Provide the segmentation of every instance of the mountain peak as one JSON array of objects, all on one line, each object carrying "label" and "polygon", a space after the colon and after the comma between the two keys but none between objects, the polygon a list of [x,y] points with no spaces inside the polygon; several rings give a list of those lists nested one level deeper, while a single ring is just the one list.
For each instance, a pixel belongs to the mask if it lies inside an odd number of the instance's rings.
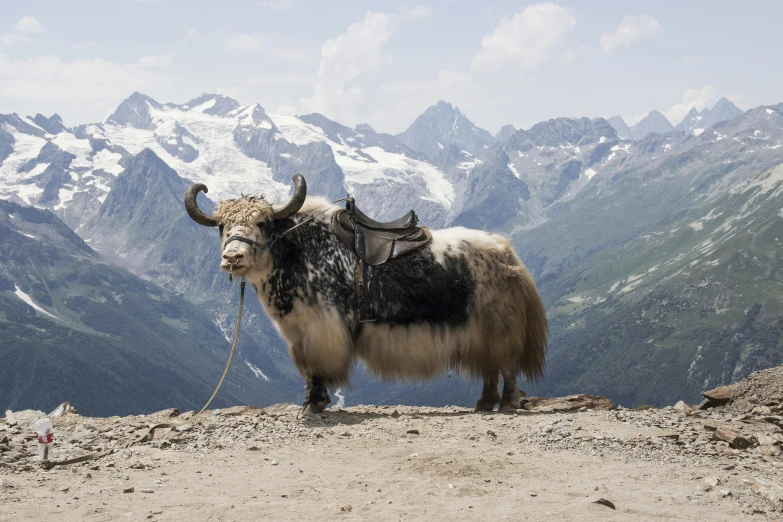
[{"label": "mountain peak", "polygon": [[700,112],[695,108],[691,109],[683,120],[676,126],[677,130],[681,130],[687,132],[700,133],[702,129],[707,128],[719,122],[733,119],[743,114],[742,110],[738,108],[730,101],[722,96],[711,109],[704,109]]},{"label": "mountain peak", "polygon": [[136,128],[148,130],[154,130],[155,126],[152,121],[149,109],[151,107],[158,110],[162,109],[161,104],[149,97],[137,91],[135,91],[126,99],[120,104],[115,112],[107,118],[106,123],[122,126],[130,126]]},{"label": "mountain peak", "polygon": [[712,108],[712,112],[716,118],[720,118],[722,119],[717,121],[732,119],[745,113],[725,97],[721,97]]},{"label": "mountain peak", "polygon": [[634,126],[629,129],[633,138],[640,139],[651,133],[663,134],[674,130],[674,128],[665,116],[659,110],[652,110]]},{"label": "mountain peak", "polygon": [[357,132],[361,133],[365,133],[376,134],[376,132],[370,124],[366,123],[363,123],[356,125],[354,130]]},{"label": "mountain peak", "polygon": [[504,142],[511,138],[518,130],[511,124],[507,124],[501,128],[499,132],[495,136],[495,142]]},{"label": "mountain peak", "polygon": [[632,138],[631,131],[622,117],[617,115],[607,119],[607,121],[613,128],[616,132],[620,138],[627,139]]},{"label": "mountain peak", "polygon": [[37,113],[33,118],[27,117],[38,126],[50,134],[57,134],[67,129],[63,124],[60,116],[54,113],[50,118],[46,118],[43,114]]},{"label": "mountain peak", "polygon": [[459,109],[448,102],[440,99],[437,104],[429,107],[403,132],[396,136],[400,141],[411,149],[435,157],[441,149],[450,144],[454,144],[474,155],[481,154],[488,145],[494,140],[489,132],[474,125]]},{"label": "mountain peak", "polygon": [[229,97],[219,94],[208,93],[204,92],[200,96],[189,101],[181,107],[184,110],[192,110],[199,107],[203,113],[218,116],[225,116],[230,112],[240,107],[239,102]]}]

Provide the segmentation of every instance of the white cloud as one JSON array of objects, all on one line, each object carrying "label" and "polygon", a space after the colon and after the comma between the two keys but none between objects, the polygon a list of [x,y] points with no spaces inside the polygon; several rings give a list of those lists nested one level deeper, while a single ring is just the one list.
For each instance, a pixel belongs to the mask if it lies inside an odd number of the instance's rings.
[{"label": "white cloud", "polygon": [[57,56],[47,55],[15,60],[0,52],[0,99],[18,111],[40,112],[48,107],[65,117],[83,121],[87,118],[99,119],[107,107],[115,105],[135,90],[148,93],[152,90],[170,95],[185,88],[181,78],[166,71],[141,67],[137,62],[122,64],[100,59],[85,59],[66,61]]},{"label": "white cloud", "polygon": [[192,39],[199,38],[200,34],[198,30],[194,28],[190,28],[185,34],[185,38],[188,39]]},{"label": "white cloud", "polygon": [[620,24],[614,32],[603,34],[600,39],[600,47],[604,52],[608,52],[620,46],[628,46],[640,39],[654,36],[662,32],[663,30],[659,22],[651,16],[646,15],[627,15],[621,20]]},{"label": "white cloud", "polygon": [[136,63],[141,67],[149,68],[154,67],[166,67],[172,65],[172,58],[173,58],[171,54],[166,54],[162,55],[153,55],[141,57]]},{"label": "white cloud", "polygon": [[405,19],[412,21],[430,16],[433,12],[432,8],[422,5],[418,5],[412,8],[405,6],[401,7],[399,11],[401,16]]},{"label": "white cloud", "polygon": [[19,43],[25,43],[30,41],[30,39],[24,36],[15,33],[9,32],[11,33],[6,33],[0,36],[0,41],[7,45],[13,45]]},{"label": "white cloud", "polygon": [[31,33],[40,33],[45,32],[46,28],[35,18],[31,16],[23,16],[17,23],[14,27],[14,31],[18,33],[24,32]]},{"label": "white cloud", "polygon": [[262,47],[262,38],[258,35],[253,35],[245,33],[239,33],[231,36],[226,44],[225,49],[230,51],[245,52],[254,52],[259,51]]},{"label": "white cloud", "polygon": [[482,38],[482,48],[472,61],[471,68],[480,71],[493,71],[511,62],[523,70],[535,69],[543,63],[555,47],[560,44],[577,23],[570,11],[554,3],[542,3],[529,6],[509,19],[503,18],[493,32]]},{"label": "white cloud", "polygon": [[394,30],[392,16],[376,12],[368,12],[362,20],[353,24],[342,34],[329,40],[323,45],[320,65],[312,97],[302,99],[301,103],[307,112],[320,112],[340,119],[357,121],[363,114],[368,99],[362,78],[379,71],[385,63],[390,63],[390,57],[383,53],[383,45],[392,35]]},{"label": "white cloud", "polygon": [[0,36],[0,42],[7,45],[11,45],[29,42],[30,38],[22,33],[33,34],[39,34],[45,32],[46,29],[38,20],[31,16],[23,16],[14,26],[11,32],[6,33]]},{"label": "white cloud", "polygon": [[687,90],[683,93],[681,102],[673,105],[669,110],[662,112],[673,125],[677,125],[687,114],[693,108],[700,110],[712,106],[718,98],[717,89],[712,85],[708,85],[699,89],[697,88]]}]

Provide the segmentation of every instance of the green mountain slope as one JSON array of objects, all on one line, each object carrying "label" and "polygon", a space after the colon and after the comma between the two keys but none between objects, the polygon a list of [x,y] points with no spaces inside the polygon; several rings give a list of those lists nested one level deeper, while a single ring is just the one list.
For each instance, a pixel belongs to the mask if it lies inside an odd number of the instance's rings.
[{"label": "green mountain slope", "polygon": [[602,393],[627,406],[641,403],[670,404],[681,399],[696,401],[700,391],[746,377],[750,372],[783,363],[783,255],[780,250],[783,237],[783,164],[731,187],[725,194],[658,229],[579,260],[545,281],[541,288],[547,301],[553,336],[546,378],[537,391],[548,393]]},{"label": "green mountain slope", "polygon": [[[70,401],[87,415],[110,415],[146,412],[174,406],[184,409],[199,408],[209,396],[220,375],[228,353],[229,344],[210,316],[181,296],[164,290],[100,259],[96,253],[52,213],[0,200],[0,394],[0,409],[49,408],[63,401]],[[241,403],[269,404],[291,395],[292,390],[257,377],[246,364],[234,366],[215,402],[215,406]]]}]

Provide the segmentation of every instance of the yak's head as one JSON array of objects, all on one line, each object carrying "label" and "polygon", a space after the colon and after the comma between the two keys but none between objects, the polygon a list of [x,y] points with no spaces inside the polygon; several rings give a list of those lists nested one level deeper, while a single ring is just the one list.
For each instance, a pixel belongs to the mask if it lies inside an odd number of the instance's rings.
[{"label": "yak's head", "polygon": [[212,216],[208,215],[199,209],[196,199],[199,192],[209,192],[204,184],[195,184],[186,192],[185,205],[187,213],[196,222],[207,227],[218,227],[220,232],[222,255],[220,267],[225,271],[233,271],[234,275],[241,276],[258,267],[263,260],[268,259],[266,252],[274,240],[275,221],[288,218],[297,213],[304,203],[307,189],[304,177],[298,174],[293,177],[295,187],[294,194],[287,204],[280,206],[273,206],[262,197],[244,197],[220,202]]}]

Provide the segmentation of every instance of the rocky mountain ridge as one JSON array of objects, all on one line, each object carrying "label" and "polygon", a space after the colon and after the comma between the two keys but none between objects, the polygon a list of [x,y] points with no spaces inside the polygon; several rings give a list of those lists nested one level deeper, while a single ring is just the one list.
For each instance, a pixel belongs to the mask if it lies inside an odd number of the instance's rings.
[{"label": "rocky mountain ridge", "polygon": [[[424,120],[451,122],[452,127],[433,124],[431,138],[449,142],[428,152],[413,150],[398,137],[379,133],[366,124],[351,129],[317,114],[294,116],[267,113],[260,105],[242,106],[227,97],[205,94],[184,104],[160,103],[135,92],[104,123],[57,131],[57,119],[0,116],[0,198],[50,208],[104,257],[171,291],[182,293],[226,330],[232,320],[231,288],[217,270],[217,245],[211,232],[190,222],[181,210],[181,193],[192,181],[206,182],[214,199],[261,192],[274,201],[287,197],[292,173],[304,172],[312,191],[338,197],[349,191],[380,219],[396,217],[412,207],[429,226],[460,225],[497,231],[512,237],[517,251],[535,275],[548,307],[554,333],[550,369],[541,391],[567,393],[573,390],[602,392],[629,404],[669,400],[660,385],[642,386],[636,395],[626,395],[623,378],[639,383],[640,377],[677,352],[676,372],[695,367],[688,388],[671,390],[686,398],[696,393],[700,378],[717,385],[775,361],[780,349],[764,340],[777,327],[768,321],[776,309],[776,297],[752,289],[748,281],[718,294],[743,294],[731,301],[730,312],[713,312],[715,321],[702,324],[696,318],[707,310],[706,301],[689,299],[688,324],[659,323],[693,333],[695,324],[710,331],[710,346],[689,343],[679,352],[669,350],[673,337],[658,331],[652,343],[664,340],[649,359],[647,338],[641,339],[630,326],[645,318],[652,298],[682,306],[671,294],[673,287],[703,284],[704,278],[724,278],[735,264],[710,258],[691,268],[705,245],[720,246],[725,260],[760,243],[747,245],[732,238],[755,237],[776,224],[776,189],[757,195],[758,187],[777,187],[777,174],[767,174],[783,161],[781,106],[760,107],[713,125],[701,133],[674,131],[629,141],[603,118],[556,118],[521,131],[509,126],[489,141],[458,109],[441,103]],[[299,382],[282,343],[255,299],[249,299],[240,360],[290,391]],[[353,389],[339,392],[352,405],[360,401],[432,404],[432,397],[468,405],[475,389],[450,377],[415,385],[377,383],[358,370]],[[612,368],[624,377],[605,390],[596,380],[596,367]],[[774,280],[779,260],[764,253],[764,272],[752,276]],[[741,328],[756,299],[762,307],[749,331]],[[729,331],[745,340],[727,348],[716,340]],[[720,365],[706,360],[727,350],[737,359]],[[587,342],[596,356],[589,364],[576,356]],[[626,368],[612,346],[631,346]],[[600,335],[603,323],[618,325],[609,342]],[[751,198],[759,207],[757,214],[747,214]],[[711,225],[727,227],[729,234],[718,232]],[[643,366],[632,364],[634,357],[648,361]],[[664,303],[665,316],[671,318],[673,309]],[[455,128],[470,132],[448,134]]]}]

